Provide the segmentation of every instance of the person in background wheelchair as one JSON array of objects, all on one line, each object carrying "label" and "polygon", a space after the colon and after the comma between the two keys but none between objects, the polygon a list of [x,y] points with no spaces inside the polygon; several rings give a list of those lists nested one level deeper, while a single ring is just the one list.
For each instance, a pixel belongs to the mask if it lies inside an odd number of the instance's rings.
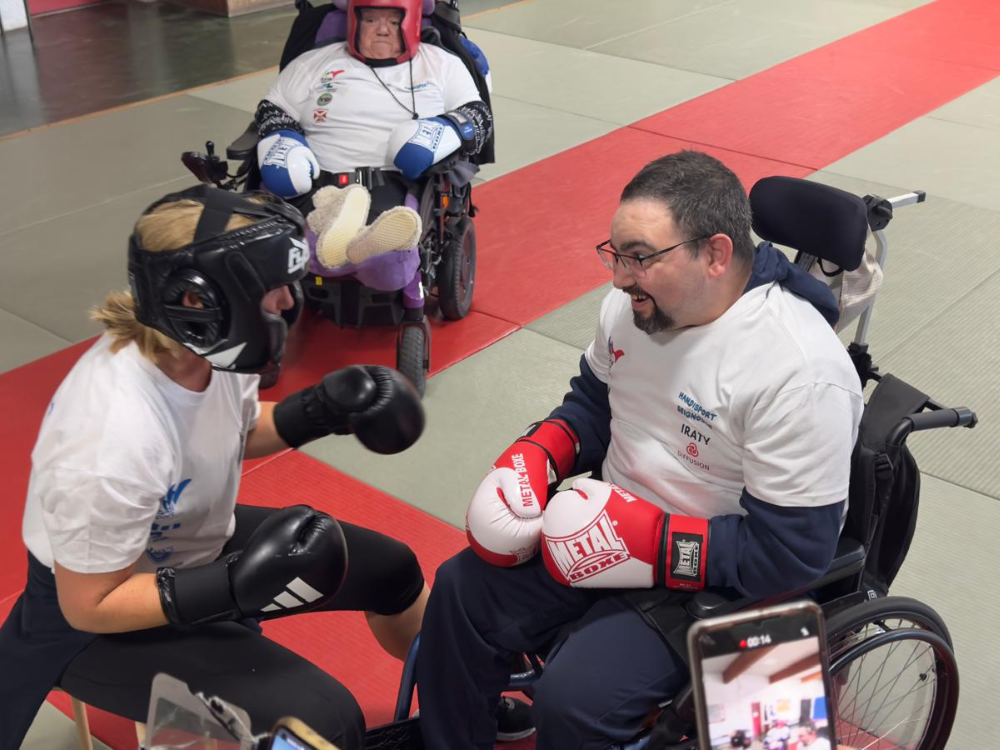
[{"label": "person in background wheelchair", "polygon": [[342,684],[290,650],[262,636],[259,621],[313,610],[365,610],[372,632],[387,651],[401,659],[419,629],[428,591],[416,557],[405,544],[299,504],[279,509],[236,505],[243,459],[261,457],[332,434],[352,434],[373,452],[394,453],[408,448],[421,434],[425,418],[416,392],[400,374],[386,367],[356,366],[332,372],[320,382],[273,404],[258,400],[258,375],[280,357],[287,328],[283,315],[294,306],[289,287],[304,275],[307,261],[301,213],[270,194],[241,195],[202,186],[163,197],[142,215],[129,242],[130,292],[112,292],[93,315],[107,330],[74,366],[51,400],[34,451],[22,530],[30,561],[27,585],[0,632],[0,748],[16,748],[46,695],[55,684],[86,703],[144,722],[153,676],[164,670],[208,695],[218,695],[249,711],[256,733],[269,729],[280,716],[293,713],[345,750],[364,746],[365,721],[357,702]]},{"label": "person in background wheelchair", "polygon": [[420,45],[423,0],[348,0],[346,40],[304,53],[288,64],[257,109],[258,161],[265,188],[292,201],[307,213],[313,248],[311,271],[326,276],[356,275],[366,286],[389,291],[401,289],[412,304],[422,306],[417,245],[422,232],[414,185],[432,165],[453,154],[475,155],[486,145],[492,132],[492,115],[461,59],[432,44]]},{"label": "person in background wheelchair", "polygon": [[[847,503],[851,456],[864,406],[858,373],[833,330],[838,308],[828,287],[794,266],[769,243],[753,247],[749,201],[737,177],[719,161],[703,153],[684,150],[647,164],[624,189],[611,225],[611,238],[597,247],[616,287],[603,301],[595,336],[560,407],[531,427],[498,458],[469,503],[466,524],[470,547],[440,566],[425,616],[417,664],[422,730],[428,746],[444,750],[492,747],[495,728],[491,707],[508,682],[511,657],[521,652],[548,655],[544,672],[532,689],[539,748],[603,749],[634,738],[651,712],[689,679],[683,638],[689,624],[681,603],[704,586],[733,587],[745,595],[768,596],[810,584],[825,572],[834,556]],[[598,472],[604,479],[577,478],[570,489],[548,496],[563,479],[585,472]]]}]

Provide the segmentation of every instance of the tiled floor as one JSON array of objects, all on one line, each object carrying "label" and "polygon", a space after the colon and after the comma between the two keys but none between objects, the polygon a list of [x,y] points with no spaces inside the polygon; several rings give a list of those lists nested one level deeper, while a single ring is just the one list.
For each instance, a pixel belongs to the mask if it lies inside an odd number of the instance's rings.
[{"label": "tiled floor", "polygon": [[[8,34],[0,50],[0,136],[126,104],[116,111],[0,140],[0,174],[19,177],[0,180],[0,371],[9,370],[95,333],[82,312],[109,288],[124,284],[124,240],[139,209],[164,192],[190,182],[177,156],[211,138],[222,146],[239,133],[271,79],[292,9],[224,21],[159,4],[113,3],[35,21],[38,46],[33,57],[26,53],[25,35]],[[924,188],[928,203],[899,211],[889,231],[890,256],[873,328],[872,347],[883,366],[950,404],[974,407],[983,419],[979,428],[917,437],[912,443],[926,477],[919,530],[897,591],[938,607],[954,633],[962,674],[962,703],[951,747],[976,747],[993,735],[990,689],[1000,665],[991,643],[1000,588],[993,577],[1000,494],[1000,396],[996,374],[1000,366],[1000,263],[995,248],[1000,231],[1000,147],[1000,82],[993,80],[832,163],[810,178],[856,192],[888,195]],[[921,6],[929,0],[579,0],[462,0],[466,30],[488,55],[493,69],[499,159],[479,177],[493,179]],[[308,453],[458,526],[468,497],[493,457],[526,425],[558,402],[592,334],[602,289],[579,298],[432,378],[427,390],[428,433],[413,451],[377,460],[360,449],[318,441]],[[72,747],[72,726],[49,707],[36,723],[27,748]],[[509,377],[510,367],[530,362],[530,387]],[[241,79],[183,94],[188,89],[235,76]]]}]

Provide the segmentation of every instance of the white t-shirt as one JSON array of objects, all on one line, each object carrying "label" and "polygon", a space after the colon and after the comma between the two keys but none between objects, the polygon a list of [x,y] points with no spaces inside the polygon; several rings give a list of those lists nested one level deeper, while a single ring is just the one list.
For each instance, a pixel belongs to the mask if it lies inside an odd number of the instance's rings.
[{"label": "white t-shirt", "polygon": [[235,528],[234,512],[246,436],[255,426],[260,410],[257,393],[259,376],[214,372],[207,390],[193,393],[174,382],[132,344],[112,355],[110,338],[105,334],[80,359],[57,390],[46,412],[32,456],[32,466],[22,531],[26,546],[39,561],[51,567],[54,561],[77,573],[102,573],[124,569],[138,560],[137,572],[151,572],[162,566],[197,566],[215,559]]},{"label": "white t-shirt", "polygon": [[471,75],[458,57],[430,44],[422,44],[412,60],[412,88],[410,63],[373,68],[349,54],[346,42],[338,42],[300,55],[285,68],[265,98],[299,121],[322,169],[333,172],[349,171],[359,167],[392,168],[393,155],[388,153],[388,137],[397,126],[411,119],[415,99],[417,115],[422,118],[436,116],[481,98]]},{"label": "white t-shirt", "polygon": [[801,744],[798,746],[804,750],[831,750],[831,746],[830,741],[822,737],[817,737],[810,745]]},{"label": "white t-shirt", "polygon": [[847,353],[827,321],[807,302],[772,282],[747,292],[718,319],[706,325],[649,335],[634,327],[629,295],[613,289],[602,303],[596,338],[586,352],[587,363],[599,379],[608,384],[611,410],[611,440],[603,466],[603,478],[669,511],[702,518],[745,512],[738,504],[744,486],[754,497],[779,506],[823,506],[847,499],[851,454],[864,404],[859,379]]}]

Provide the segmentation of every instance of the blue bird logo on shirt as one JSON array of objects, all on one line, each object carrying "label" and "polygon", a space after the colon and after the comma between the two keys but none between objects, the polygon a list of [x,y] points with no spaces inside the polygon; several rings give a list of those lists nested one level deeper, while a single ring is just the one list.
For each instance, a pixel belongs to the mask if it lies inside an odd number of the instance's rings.
[{"label": "blue bird logo on shirt", "polygon": [[171,485],[165,495],[160,501],[160,508],[157,512],[156,517],[158,519],[170,518],[176,514],[176,508],[181,495],[191,481],[191,478],[182,480],[178,485]]}]

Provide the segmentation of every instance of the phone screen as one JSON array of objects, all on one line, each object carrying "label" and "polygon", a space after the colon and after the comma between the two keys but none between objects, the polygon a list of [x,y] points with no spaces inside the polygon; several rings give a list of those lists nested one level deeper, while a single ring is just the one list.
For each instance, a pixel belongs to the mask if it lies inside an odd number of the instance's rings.
[{"label": "phone screen", "polygon": [[271,745],[271,750],[312,750],[312,746],[303,741],[286,728],[280,726],[274,734]]},{"label": "phone screen", "polygon": [[831,750],[830,712],[819,637],[821,633],[816,615],[807,610],[703,631],[697,638],[709,740],[703,747],[720,748],[751,748],[755,750]]}]

